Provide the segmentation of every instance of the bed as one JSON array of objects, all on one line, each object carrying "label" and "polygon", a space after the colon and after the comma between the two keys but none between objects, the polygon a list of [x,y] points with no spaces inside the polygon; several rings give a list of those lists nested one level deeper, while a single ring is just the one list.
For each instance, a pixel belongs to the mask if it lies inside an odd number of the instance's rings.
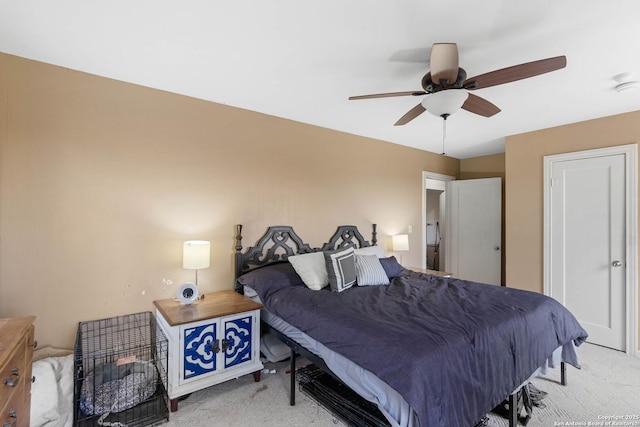
[{"label": "bed", "polygon": [[[371,244],[355,226],[340,226],[327,242],[317,248],[307,244],[290,226],[273,226],[252,246],[242,251],[242,225],[236,230],[236,290],[261,301],[264,307],[261,320],[297,353],[303,354],[369,401],[376,403],[391,425],[407,427],[472,426],[508,396],[513,408],[517,391],[541,367],[554,366],[561,360],[564,383],[564,362],[579,368],[575,348],[588,336],[571,313],[555,300],[537,293],[414,272],[403,268],[393,257],[386,257],[377,245],[377,231],[373,225]],[[298,268],[301,259],[314,259],[316,271],[321,257],[329,274],[330,286],[317,288],[309,278],[308,265]],[[352,253],[356,266],[367,265],[362,274],[357,270],[358,283],[345,285],[351,269],[346,253]],[[514,427],[517,422],[515,411],[511,411],[509,423]],[[292,374],[291,403],[295,401],[294,379]],[[380,275],[379,265],[386,276],[387,282]],[[374,269],[375,281],[370,277]]]}]

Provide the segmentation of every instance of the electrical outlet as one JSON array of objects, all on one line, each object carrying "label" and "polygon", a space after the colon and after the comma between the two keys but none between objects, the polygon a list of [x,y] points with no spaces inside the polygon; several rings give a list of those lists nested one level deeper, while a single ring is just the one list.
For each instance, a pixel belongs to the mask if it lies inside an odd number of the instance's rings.
[{"label": "electrical outlet", "polygon": [[413,232],[413,228],[411,224],[409,226],[408,224],[407,231],[408,229],[408,234],[411,234]]}]

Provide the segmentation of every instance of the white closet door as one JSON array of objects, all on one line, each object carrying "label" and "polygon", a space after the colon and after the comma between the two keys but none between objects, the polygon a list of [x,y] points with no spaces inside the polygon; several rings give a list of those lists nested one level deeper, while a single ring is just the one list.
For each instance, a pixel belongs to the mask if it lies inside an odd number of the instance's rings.
[{"label": "white closet door", "polygon": [[616,155],[553,162],[551,180],[551,295],[569,309],[589,334],[589,342],[624,351],[626,338],[625,321],[626,314],[625,283],[626,254],[625,247],[625,155]]}]

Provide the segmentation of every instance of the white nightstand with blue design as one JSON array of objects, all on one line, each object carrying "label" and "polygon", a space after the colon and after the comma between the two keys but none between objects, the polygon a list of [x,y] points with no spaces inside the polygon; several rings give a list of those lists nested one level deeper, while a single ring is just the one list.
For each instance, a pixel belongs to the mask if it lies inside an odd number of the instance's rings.
[{"label": "white nightstand with blue design", "polygon": [[259,340],[260,336],[260,313],[261,305],[233,291],[223,291],[203,295],[204,298],[191,305],[185,305],[172,299],[154,301],[158,323],[169,340],[169,353],[167,371],[168,382],[167,387],[172,413],[178,409],[178,398],[193,392],[252,372],[257,383],[260,379],[260,373],[263,367],[260,358]]}]

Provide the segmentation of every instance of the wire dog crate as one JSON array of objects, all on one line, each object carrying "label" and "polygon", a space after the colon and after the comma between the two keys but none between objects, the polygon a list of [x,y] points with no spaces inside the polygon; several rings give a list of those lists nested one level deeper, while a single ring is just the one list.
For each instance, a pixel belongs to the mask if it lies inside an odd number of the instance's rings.
[{"label": "wire dog crate", "polygon": [[74,351],[74,427],[95,426],[132,427],[156,425],[167,421],[169,417],[167,387],[168,340],[157,325],[155,318],[150,311],[135,314],[79,323]]}]

